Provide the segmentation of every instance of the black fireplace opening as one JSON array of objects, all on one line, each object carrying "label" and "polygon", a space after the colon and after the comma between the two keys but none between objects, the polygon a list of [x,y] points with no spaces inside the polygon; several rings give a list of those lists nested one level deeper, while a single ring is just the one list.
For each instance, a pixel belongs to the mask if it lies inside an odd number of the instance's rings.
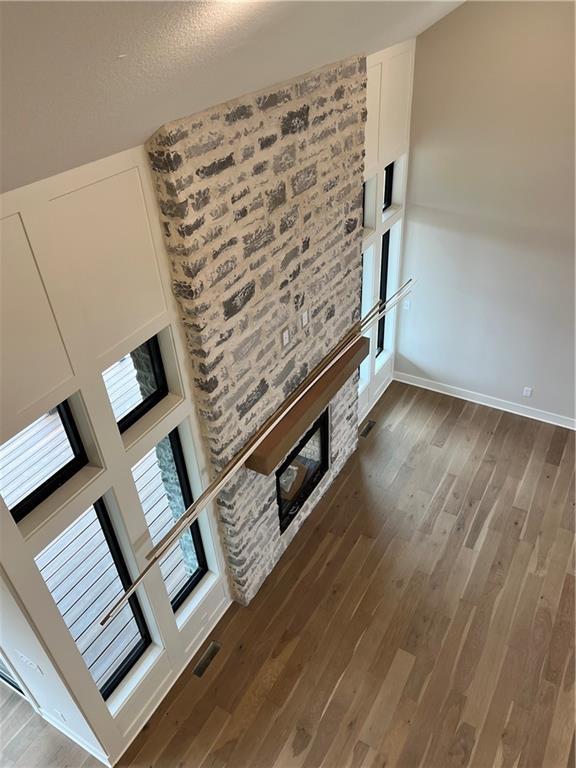
[{"label": "black fireplace opening", "polygon": [[291,452],[276,472],[276,483],[280,528],[282,534],[288,527],[327,471],[329,466],[329,416],[327,408],[306,433],[298,444]]}]

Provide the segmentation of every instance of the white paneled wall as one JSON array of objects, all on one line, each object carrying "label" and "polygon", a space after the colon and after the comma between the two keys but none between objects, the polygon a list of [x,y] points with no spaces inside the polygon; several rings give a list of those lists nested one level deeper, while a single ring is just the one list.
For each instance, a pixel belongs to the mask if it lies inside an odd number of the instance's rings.
[{"label": "white paneled wall", "polygon": [[409,143],[414,53],[414,43],[409,43],[389,50],[386,56],[382,57],[380,64],[381,78],[379,121],[379,149],[378,160],[380,164],[385,165],[397,159],[407,152]]},{"label": "white paneled wall", "polygon": [[410,40],[367,57],[367,89],[368,113],[365,142],[366,142],[365,174],[367,178],[389,163],[399,158],[409,150],[410,118],[414,61],[415,40]]},{"label": "white paneled wall", "polygon": [[26,697],[39,714],[76,742],[103,761],[108,757],[106,752],[77,703],[72,692],[60,674],[49,651],[42,640],[30,625],[28,617],[3,571],[0,568],[0,603],[2,607],[1,630],[3,649],[17,675],[17,681]]},{"label": "white paneled wall", "polygon": [[[151,542],[130,469],[170,431],[178,427],[195,497],[208,482],[208,472],[190,392],[187,358],[169,276],[144,147],[139,147],[5,194],[1,199],[2,269],[2,364],[3,373],[1,442],[7,439],[68,398],[86,448],[89,463],[18,524],[0,500],[2,586],[12,601],[2,620],[0,646],[41,714],[100,758],[115,763],[149,717],[230,602],[216,524],[212,509],[199,518],[209,572],[175,616],[170,606],[159,569],[153,569],[138,594],[152,637],[152,645],[106,702],[99,693],[32,559],[97,499],[104,497],[132,576],[144,567]],[[368,120],[366,138],[367,217],[372,223],[365,231],[365,250],[373,261],[368,289],[372,303],[378,294],[382,235],[390,228],[394,254],[388,276],[392,292],[398,282],[414,46],[410,41],[368,58]],[[154,335],[158,335],[170,393],[125,433],[119,434],[101,372]],[[389,381],[393,364],[395,321],[391,315],[386,324],[385,354],[371,354],[360,397],[364,413]],[[393,160],[396,168],[392,207],[382,214],[384,166]]]},{"label": "white paneled wall", "polygon": [[0,396],[2,406],[0,418],[1,426],[0,442],[4,442],[18,429],[38,400],[72,378],[73,372],[39,272],[19,214],[15,213],[0,220],[0,244],[2,255],[1,269],[0,316],[1,329],[0,366],[2,373]]},{"label": "white paneled wall", "polygon": [[[152,569],[138,595],[153,642],[108,699],[103,700],[34,563],[34,557],[96,501],[103,496],[132,577],[144,568],[152,544],[130,469],[172,430],[178,428],[194,497],[198,496],[210,480],[190,391],[188,362],[170,282],[156,205],[143,146],[5,194],[1,199],[2,267],[2,443],[68,398],[90,462],[17,524],[0,499],[2,588],[12,601],[2,615],[0,645],[39,713],[101,759],[114,763],[134,738],[230,603],[214,512],[208,509],[199,519],[209,572],[175,614],[172,609],[158,568]],[[118,430],[101,373],[153,335],[158,335],[170,393],[123,434]]]},{"label": "white paneled wall", "polygon": [[38,262],[67,346],[74,359],[82,360],[99,358],[167,310],[143,195],[141,173],[137,167],[123,172],[51,199],[45,209],[46,230],[49,234],[48,247],[39,249]]},{"label": "white paneled wall", "polygon": [[[372,307],[379,299],[382,264],[383,236],[390,231],[388,264],[387,297],[400,288],[400,269],[410,130],[410,121],[415,41],[411,40],[367,57],[367,102],[368,113],[365,138],[365,182],[363,260],[364,264],[363,285],[363,311]],[[383,350],[378,349],[378,328],[374,325],[368,335],[371,341],[370,356],[362,363],[359,396],[359,420],[363,420],[391,381],[393,376],[397,317],[397,309],[386,316]],[[383,212],[385,168],[394,162],[394,182],[392,190],[392,204]]]}]

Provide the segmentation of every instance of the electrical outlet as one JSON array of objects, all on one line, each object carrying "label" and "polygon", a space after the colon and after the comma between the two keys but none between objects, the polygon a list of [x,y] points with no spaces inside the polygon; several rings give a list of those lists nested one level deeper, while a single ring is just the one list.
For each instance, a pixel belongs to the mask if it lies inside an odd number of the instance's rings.
[{"label": "electrical outlet", "polygon": [[533,392],[533,388],[530,386],[526,386],[523,388],[522,395],[523,397],[528,398],[532,397]]},{"label": "electrical outlet", "polygon": [[302,312],[301,321],[302,328],[304,328],[308,325],[309,319],[309,314],[307,309]]},{"label": "electrical outlet", "polygon": [[288,328],[286,328],[282,333],[282,346],[285,347],[290,343],[290,333]]}]

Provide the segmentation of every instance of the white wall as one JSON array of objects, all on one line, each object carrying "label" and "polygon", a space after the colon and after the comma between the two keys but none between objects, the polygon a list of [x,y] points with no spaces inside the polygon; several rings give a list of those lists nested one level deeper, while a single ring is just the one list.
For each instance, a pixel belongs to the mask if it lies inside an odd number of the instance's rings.
[{"label": "white wall", "polygon": [[[158,569],[153,569],[138,592],[154,639],[150,648],[107,702],[102,699],[34,563],[34,557],[98,498],[104,494],[133,576],[144,567],[151,542],[129,469],[169,431],[180,426],[195,497],[208,482],[207,459],[201,443],[190,388],[188,360],[170,279],[145,150],[140,146],[6,193],[0,197],[1,293],[0,310],[0,368],[3,372],[0,395],[0,442],[4,442],[62,400],[70,398],[91,462],[18,524],[0,499],[0,590],[12,599],[9,612],[5,598],[0,615],[0,644],[39,713],[99,757],[113,764],[150,716],[230,602],[212,509],[200,518],[210,573],[174,617]],[[365,233],[376,254],[383,231],[402,222],[405,173],[396,175],[394,209],[381,216],[383,169],[388,161],[406,158],[414,45],[412,40],[370,57],[369,80],[373,83],[370,119],[375,126],[367,175],[376,179],[373,231]],[[155,333],[159,333],[171,393],[123,435],[119,434],[102,380],[101,372]],[[387,353],[372,369],[375,396],[392,377],[393,337]]]},{"label": "white wall", "polygon": [[62,679],[53,658],[35,629],[2,569],[0,568],[1,641],[3,651],[17,680],[31,706],[43,717],[72,739],[101,760],[106,761],[106,753],[82,713],[73,695]]},{"label": "white wall", "polygon": [[[574,9],[573,3],[499,3],[468,2],[417,38],[403,277],[414,276],[418,281],[409,311],[401,311],[395,376],[567,425],[574,416]],[[532,399],[521,397],[525,384],[534,388]]]},{"label": "white wall", "polygon": [[[387,293],[388,298],[399,289],[400,266],[410,130],[410,112],[412,97],[415,40],[408,40],[367,57],[367,119],[365,135],[364,208],[362,300],[362,315],[366,314],[379,300],[382,257],[382,237],[390,229],[390,239]],[[378,353],[377,338],[378,324],[374,324],[366,334],[370,339],[370,354],[360,366],[358,419],[362,422],[393,379],[397,309],[386,315],[384,348]],[[394,162],[394,180],[392,192],[392,205],[383,213],[385,167]]]},{"label": "white wall", "polygon": [[[0,498],[0,645],[40,714],[95,755],[113,764],[136,736],[230,603],[214,510],[205,510],[199,520],[209,572],[174,615],[159,569],[153,568],[137,591],[153,641],[149,648],[107,700],[103,700],[34,562],[34,558],[92,504],[103,495],[132,577],[144,569],[152,543],[130,469],[172,429],[179,428],[194,497],[198,497],[210,478],[190,388],[190,370],[177,306],[173,296],[154,192],[144,146],[127,151],[1,195],[0,235],[1,257],[0,368],[3,372],[0,396],[0,443],[5,441],[68,397],[90,461],[17,524]],[[123,434],[119,433],[102,378],[102,371],[158,333],[170,393]]]}]

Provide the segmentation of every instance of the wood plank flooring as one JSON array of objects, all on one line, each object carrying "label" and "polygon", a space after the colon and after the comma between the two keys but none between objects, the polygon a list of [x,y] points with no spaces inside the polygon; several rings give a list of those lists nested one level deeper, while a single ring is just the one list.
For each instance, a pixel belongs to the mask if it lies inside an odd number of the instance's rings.
[{"label": "wood plank flooring", "polygon": [[[574,768],[574,435],[567,430],[394,382],[370,416],[376,423],[326,497],[306,523],[249,608],[231,607],[210,637],[222,646],[202,678],[192,675],[193,661],[118,765],[127,768],[446,768],[458,765],[476,768]],[[83,768],[97,765],[90,757]]]},{"label": "wood plank flooring", "polygon": [[212,635],[223,647],[201,680],[186,673],[120,764],[125,768],[186,766],[204,768],[339,768],[489,766],[568,766],[574,735],[574,506],[574,436],[568,431],[395,382],[370,417],[377,422],[327,498],[314,513],[248,610],[233,606]]},{"label": "wood plank flooring", "polygon": [[0,682],[0,768],[77,768],[84,765],[87,759],[94,760],[89,768],[102,768],[101,764],[88,756],[85,750],[64,736],[36,713],[28,702],[8,686]]}]

